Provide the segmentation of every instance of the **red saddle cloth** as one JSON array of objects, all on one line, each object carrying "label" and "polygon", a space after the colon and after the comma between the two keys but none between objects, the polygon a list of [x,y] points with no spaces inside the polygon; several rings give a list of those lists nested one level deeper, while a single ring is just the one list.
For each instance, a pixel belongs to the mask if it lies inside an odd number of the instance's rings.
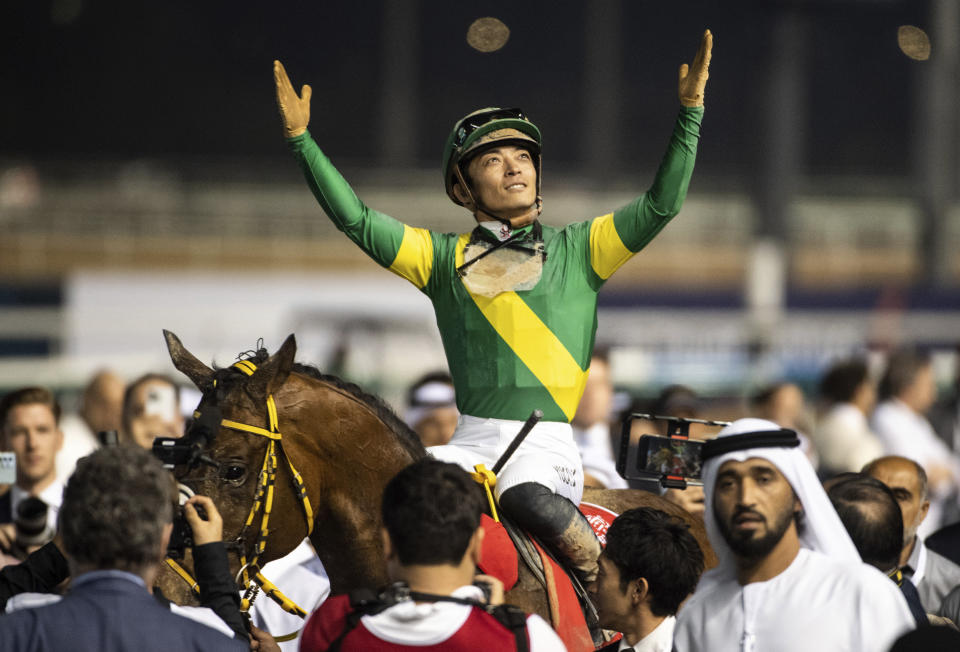
[{"label": "red saddle cloth", "polygon": [[[540,554],[548,584],[547,592],[552,625],[565,644],[569,652],[592,652],[595,648],[573,586],[563,569],[537,545]],[[518,555],[503,525],[483,514],[481,525],[485,531],[479,567],[483,573],[496,577],[503,582],[505,590],[509,591],[516,584],[518,577]],[[601,543],[606,544],[606,531],[617,515],[606,508],[588,503],[581,503],[580,510],[587,518]]]}]

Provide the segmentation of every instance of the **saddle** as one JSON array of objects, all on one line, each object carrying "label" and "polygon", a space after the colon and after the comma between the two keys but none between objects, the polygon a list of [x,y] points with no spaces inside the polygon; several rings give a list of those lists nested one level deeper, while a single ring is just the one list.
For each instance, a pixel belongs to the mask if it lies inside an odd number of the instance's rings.
[{"label": "saddle", "polygon": [[[484,514],[481,524],[485,532],[479,567],[482,572],[495,577],[504,583],[504,589],[509,590],[517,584],[520,558],[545,589],[548,599],[551,624],[571,652],[590,652],[610,642],[604,639],[597,623],[596,613],[579,580],[542,545],[501,514],[500,523]],[[581,503],[580,510],[586,517],[602,545],[606,543],[605,535],[616,514],[602,507],[588,503]]]}]

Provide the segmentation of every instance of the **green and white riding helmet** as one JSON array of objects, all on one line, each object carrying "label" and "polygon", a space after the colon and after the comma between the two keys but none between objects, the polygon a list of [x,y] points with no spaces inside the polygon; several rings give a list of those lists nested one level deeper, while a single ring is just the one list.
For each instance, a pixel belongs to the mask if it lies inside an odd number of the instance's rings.
[{"label": "green and white riding helmet", "polygon": [[443,157],[443,169],[446,192],[452,201],[460,206],[464,205],[454,194],[453,187],[458,182],[473,200],[472,190],[466,182],[461,164],[488,148],[505,144],[521,145],[530,149],[534,162],[537,176],[536,183],[537,205],[540,205],[541,173],[541,135],[539,130],[525,115],[520,108],[509,108],[489,107],[472,112],[456,123],[446,142]]}]

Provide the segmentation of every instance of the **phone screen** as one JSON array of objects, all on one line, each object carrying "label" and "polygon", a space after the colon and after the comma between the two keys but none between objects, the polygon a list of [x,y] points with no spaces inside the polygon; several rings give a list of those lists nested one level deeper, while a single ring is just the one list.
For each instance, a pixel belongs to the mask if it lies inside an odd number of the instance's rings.
[{"label": "phone screen", "polygon": [[673,438],[651,435],[642,435],[630,432],[629,436],[622,437],[620,453],[617,462],[617,469],[621,476],[629,480],[657,480],[669,476],[682,478],[689,484],[700,484],[701,468],[701,449],[704,442],[698,440]]},{"label": "phone screen", "polygon": [[642,435],[639,441],[639,447],[638,470],[661,476],[670,476],[681,477],[687,480],[698,480],[701,476],[701,455],[702,441],[687,439],[671,438],[649,435]]},{"label": "phone screen", "polygon": [[0,485],[14,484],[16,481],[16,454],[13,452],[0,452]]}]

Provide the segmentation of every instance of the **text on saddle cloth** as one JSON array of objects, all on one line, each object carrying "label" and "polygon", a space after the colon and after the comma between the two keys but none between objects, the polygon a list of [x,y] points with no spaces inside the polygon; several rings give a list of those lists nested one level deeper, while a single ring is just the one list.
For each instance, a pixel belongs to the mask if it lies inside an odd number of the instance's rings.
[{"label": "text on saddle cloth", "polygon": [[[484,514],[480,523],[485,532],[481,553],[480,570],[484,573],[498,578],[504,585],[505,590],[509,590],[516,584],[518,577],[518,560],[516,551],[503,525]],[[580,503],[580,509],[589,522],[601,544],[605,546],[607,530],[618,515],[604,507],[588,503]]]}]

